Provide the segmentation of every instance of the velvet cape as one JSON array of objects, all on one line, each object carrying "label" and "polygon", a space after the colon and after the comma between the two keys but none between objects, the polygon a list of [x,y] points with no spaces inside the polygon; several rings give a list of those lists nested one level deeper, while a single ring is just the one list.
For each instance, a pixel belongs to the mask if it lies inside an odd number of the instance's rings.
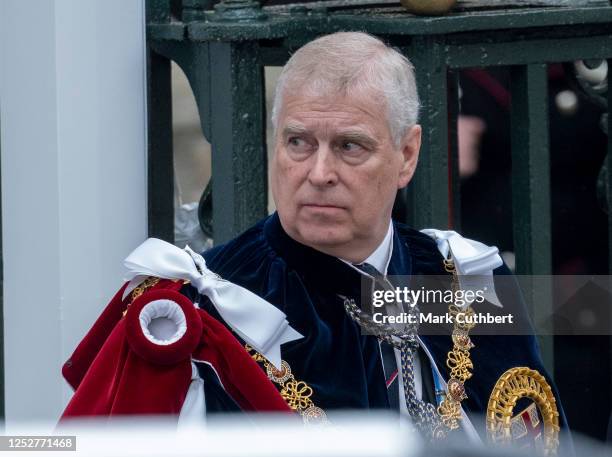
[{"label": "velvet cape", "polygon": [[[332,417],[337,409],[384,409],[389,408],[378,342],[375,336],[363,335],[359,327],[345,312],[340,295],[359,299],[361,275],[342,261],[301,244],[289,237],[282,228],[278,215],[274,213],[228,243],[213,248],[203,253],[209,268],[224,278],[248,289],[272,303],[285,313],[289,322],[305,338],[282,345],[282,358],[288,362],[297,380],[306,382],[313,390],[312,402]],[[542,363],[536,338],[532,335],[494,336],[474,335],[471,356],[474,366],[472,378],[465,383],[467,398],[461,404],[483,439],[486,433],[481,419],[486,410],[490,394],[500,376],[510,368],[527,366],[543,374],[552,386],[560,413],[559,422],[564,427],[565,419],[556,390]],[[443,259],[433,239],[422,233],[394,221],[393,251],[388,270],[388,275],[448,275],[443,268]],[[511,281],[496,282],[497,294],[504,307],[525,325],[529,325],[524,301],[517,286]],[[445,381],[449,379],[446,357],[453,344],[448,335],[421,335],[421,340],[431,354]],[[511,275],[509,269],[504,264],[493,272],[497,275]],[[201,305],[219,319],[213,308],[203,298]]]},{"label": "velvet cape", "polygon": [[[191,299],[178,292],[182,285],[180,281],[161,280],[133,301],[130,295],[122,299],[126,284],[118,291],[63,367],[61,372],[75,391],[60,420],[86,416],[165,415],[179,417],[192,377],[192,359],[203,381],[206,403],[213,410],[236,411],[279,412],[290,413],[290,409],[275,387],[239,342],[225,326],[202,309],[197,309]],[[184,334],[174,342],[162,345],[151,342],[142,332],[140,313],[145,306],[159,300],[171,301],[180,307],[184,315],[186,328]]]}]

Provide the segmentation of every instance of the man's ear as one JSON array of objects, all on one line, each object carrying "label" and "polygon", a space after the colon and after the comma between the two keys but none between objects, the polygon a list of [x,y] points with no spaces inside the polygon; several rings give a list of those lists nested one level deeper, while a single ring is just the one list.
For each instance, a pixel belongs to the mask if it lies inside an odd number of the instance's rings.
[{"label": "man's ear", "polygon": [[401,150],[403,157],[403,161],[398,183],[398,188],[403,188],[408,184],[414,174],[418,160],[421,143],[421,134],[422,130],[420,125],[416,124],[407,130],[401,143]]}]

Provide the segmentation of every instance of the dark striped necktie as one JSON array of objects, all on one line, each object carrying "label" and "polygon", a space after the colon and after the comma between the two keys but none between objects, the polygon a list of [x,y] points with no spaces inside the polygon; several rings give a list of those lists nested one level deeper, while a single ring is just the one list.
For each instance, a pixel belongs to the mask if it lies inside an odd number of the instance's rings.
[{"label": "dark striped necktie", "polygon": [[[394,349],[390,344],[385,341],[380,341],[380,346],[387,390],[387,395],[390,407],[399,412],[399,393],[398,380],[399,372],[395,356]],[[368,263],[365,263],[354,266],[370,276],[374,279],[374,286],[375,290],[387,290],[394,288],[385,277],[374,267]]]}]

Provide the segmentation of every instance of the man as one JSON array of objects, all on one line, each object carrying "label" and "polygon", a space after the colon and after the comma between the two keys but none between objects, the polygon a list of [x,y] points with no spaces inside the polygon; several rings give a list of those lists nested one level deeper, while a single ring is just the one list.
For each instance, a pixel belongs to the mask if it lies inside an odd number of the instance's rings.
[{"label": "man", "polygon": [[[336,33],[310,42],[293,55],[279,77],[272,116],[275,133],[275,148],[271,171],[272,192],[278,211],[231,241],[204,253],[205,263],[199,256],[149,240],[126,260],[135,278],[153,274],[167,279],[189,279],[180,291],[234,332],[234,336],[260,366],[286,403],[307,421],[331,419],[339,409],[394,409],[407,416],[427,439],[438,439],[455,433],[475,441],[486,440],[487,430],[476,419],[489,411],[489,432],[502,442],[521,427],[529,432],[516,438],[541,436],[546,447],[556,447],[559,416],[533,337],[491,337],[469,334],[472,325],[456,325],[443,335],[419,334],[411,324],[390,325],[376,323],[373,301],[362,300],[362,283],[368,292],[391,291],[393,286],[421,275],[435,275],[461,282],[463,273],[482,274],[490,286],[483,307],[500,302],[525,323],[525,311],[516,288],[493,283],[491,273],[508,274],[495,249],[464,239],[453,232],[430,231],[422,233],[390,220],[396,192],[410,182],[417,163],[422,131],[417,122],[419,104],[412,66],[406,58],[377,39],[362,33]],[[244,409],[253,395],[242,378],[252,376],[242,362],[228,360],[226,352],[204,335],[201,343],[215,352],[216,370],[198,365],[204,384],[207,412]],[[115,316],[128,306],[126,321],[136,328],[144,321],[133,310],[146,308],[152,299],[136,298],[131,306],[125,302],[127,291],[116,296]],[[387,318],[397,311],[418,316],[417,304],[392,303],[382,311]],[[539,413],[532,405],[516,405],[517,399],[530,393],[540,398]],[[470,314],[472,309],[451,301],[451,312]],[[238,290],[209,274],[208,268],[225,280],[245,288]],[[70,382],[77,387],[88,361]],[[506,398],[515,385],[524,387],[525,392]],[[233,351],[237,347],[224,336],[220,337]],[[207,314],[199,325],[210,330]],[[176,291],[183,283],[170,282],[169,287]],[[400,278],[395,285],[388,278],[395,275]],[[64,374],[76,372],[73,364]],[[269,403],[276,401],[268,390]],[[92,346],[82,353],[93,354]]]},{"label": "man", "polygon": [[[417,123],[419,103],[412,65],[406,58],[377,39],[362,33],[337,33],[314,40],[295,52],[282,71],[277,85],[272,116],[275,146],[271,166],[271,188],[278,211],[230,242],[203,253],[208,266],[219,275],[256,293],[283,311],[289,322],[305,338],[282,345],[282,358],[309,395],[304,405],[315,405],[330,416],[335,409],[395,407],[412,418],[427,436],[444,435],[449,431],[435,417],[450,378],[448,354],[452,349],[469,355],[468,364],[474,367],[472,380],[467,373],[458,387],[468,395],[459,395],[461,430],[474,441],[487,435],[483,425],[475,427],[464,413],[485,415],[492,391],[503,373],[516,367],[529,367],[540,375],[544,372],[534,337],[495,337],[475,336],[461,349],[449,337],[420,336],[418,347],[399,344],[397,335],[381,344],[376,336],[364,334],[362,326],[368,326],[366,310],[350,309],[350,300],[359,301],[361,280],[369,279],[384,285],[386,275],[449,275],[437,243],[452,260],[452,243],[445,239],[449,232],[429,232],[434,238],[391,221],[392,208],[397,191],[409,184],[416,168],[421,140],[421,128]],[[502,302],[524,320],[525,313],[520,295],[514,288],[503,287],[496,292]],[[477,252],[494,261],[496,274],[509,274],[494,250],[472,242]],[[471,243],[454,234],[449,237],[459,244]]]}]

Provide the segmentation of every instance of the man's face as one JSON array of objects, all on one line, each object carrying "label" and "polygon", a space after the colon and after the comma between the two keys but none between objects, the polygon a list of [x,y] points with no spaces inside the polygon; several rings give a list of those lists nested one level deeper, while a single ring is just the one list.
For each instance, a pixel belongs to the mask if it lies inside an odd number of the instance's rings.
[{"label": "man's face", "polygon": [[407,184],[415,170],[420,144],[420,126],[415,126],[407,132],[398,148],[393,142],[387,122],[387,109],[379,99],[369,96],[348,98],[343,96],[314,98],[295,94],[285,95],[279,115],[271,178],[272,192],[283,228],[294,239],[317,250],[355,262],[363,261],[382,240],[386,234],[396,191]]}]

